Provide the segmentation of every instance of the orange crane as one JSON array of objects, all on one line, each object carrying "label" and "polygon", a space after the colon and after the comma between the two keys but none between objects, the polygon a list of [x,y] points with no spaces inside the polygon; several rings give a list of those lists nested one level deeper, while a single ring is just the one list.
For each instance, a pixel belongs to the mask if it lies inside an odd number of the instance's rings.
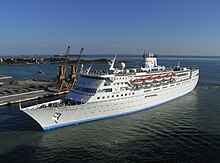
[{"label": "orange crane", "polygon": [[65,58],[64,62],[65,62],[64,66],[65,70],[65,73],[67,69],[67,65],[68,59],[67,61],[69,54],[70,56],[70,45],[69,47],[68,45],[67,50],[64,56]]},{"label": "orange crane", "polygon": [[66,75],[67,63],[67,58],[69,54],[70,50],[70,45],[69,47],[68,45],[67,50],[64,56],[65,56],[65,63],[63,67],[63,65],[59,66],[59,72],[57,76],[57,88],[59,92],[65,91],[69,91],[69,89],[68,85],[66,81],[66,77],[65,73]]},{"label": "orange crane", "polygon": [[84,48],[81,48],[80,52],[76,61],[76,73],[78,71],[79,67],[81,61],[82,55]]},{"label": "orange crane", "polygon": [[81,60],[83,52],[83,49],[85,48],[81,48],[80,52],[76,60],[76,65],[71,65],[70,73],[69,78],[70,82],[69,83],[69,89],[71,90],[73,87],[77,79],[77,74]]}]

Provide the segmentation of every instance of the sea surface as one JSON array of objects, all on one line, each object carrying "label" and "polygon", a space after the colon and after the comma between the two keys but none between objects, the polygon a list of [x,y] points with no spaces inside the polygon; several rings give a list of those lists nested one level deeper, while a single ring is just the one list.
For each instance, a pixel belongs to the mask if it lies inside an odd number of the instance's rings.
[{"label": "sea surface", "polygon": [[[158,59],[159,64],[169,66],[175,65],[179,60],[181,65],[187,66],[200,67],[200,79],[196,88],[189,94],[181,98],[153,108],[136,113],[114,118],[102,120],[65,127],[47,132],[43,132],[39,125],[29,117],[19,110],[17,105],[4,106],[0,108],[0,162],[170,162],[220,162],[220,57],[168,56],[160,56]],[[58,64],[36,64],[32,65],[0,66],[0,74],[9,75],[13,75],[13,80],[30,79],[34,77],[45,78],[49,79],[56,77]],[[117,60],[126,61],[126,67],[140,66],[142,60],[141,56],[129,55],[119,55]],[[105,72],[108,68],[108,64],[93,64],[92,69],[100,68]],[[99,56],[85,56],[89,59],[94,58],[112,58],[115,56]],[[37,100],[21,104],[27,106],[40,102]],[[45,73],[38,74],[39,70]],[[120,68],[120,63],[115,65]],[[85,69],[88,65],[84,65]]]}]

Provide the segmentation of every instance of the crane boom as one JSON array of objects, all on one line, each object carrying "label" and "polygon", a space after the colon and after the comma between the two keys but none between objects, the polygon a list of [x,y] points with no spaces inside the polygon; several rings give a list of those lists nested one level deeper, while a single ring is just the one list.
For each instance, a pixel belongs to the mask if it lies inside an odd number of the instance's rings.
[{"label": "crane boom", "polygon": [[65,56],[65,66],[64,64],[65,71],[64,69],[65,73],[67,69],[67,59],[70,53],[70,45],[69,47],[68,45],[67,50],[64,56]]},{"label": "crane boom", "polygon": [[59,70],[59,74],[57,76],[57,88],[59,92],[65,91],[69,91],[68,83],[66,81],[66,76],[67,62],[67,58],[69,54],[70,50],[70,46],[68,46],[65,55],[62,55],[65,57],[64,64],[65,65],[60,66]]},{"label": "crane boom", "polygon": [[85,48],[81,48],[80,52],[76,61],[76,74],[78,72],[78,68],[80,64],[82,56],[83,50]]}]

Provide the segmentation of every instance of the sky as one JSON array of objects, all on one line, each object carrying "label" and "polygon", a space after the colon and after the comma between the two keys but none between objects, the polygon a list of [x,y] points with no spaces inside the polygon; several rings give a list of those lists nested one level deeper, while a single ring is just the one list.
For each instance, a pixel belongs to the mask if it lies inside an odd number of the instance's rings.
[{"label": "sky", "polygon": [[85,48],[84,52],[90,54],[109,54],[113,53],[130,54],[141,54],[145,51],[159,54],[190,55],[215,55],[220,56],[220,0],[0,0],[0,55],[27,54],[56,54],[65,53],[67,46],[71,45],[71,53],[79,53],[81,47]]}]

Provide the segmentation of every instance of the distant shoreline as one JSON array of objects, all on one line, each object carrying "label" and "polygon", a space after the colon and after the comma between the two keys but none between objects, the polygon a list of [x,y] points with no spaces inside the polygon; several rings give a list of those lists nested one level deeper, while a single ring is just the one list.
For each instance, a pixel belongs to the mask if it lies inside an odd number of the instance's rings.
[{"label": "distant shoreline", "polygon": [[[47,64],[45,63],[54,64],[65,64],[63,63],[71,64],[75,64],[77,60],[73,60],[62,58],[19,58],[15,57],[17,58],[0,58],[0,65],[11,65],[30,64]],[[100,58],[98,59],[83,59],[82,58],[81,63],[107,63],[111,61],[110,59]],[[120,62],[129,62],[127,61],[117,61]]]},{"label": "distant shoreline", "polygon": [[[47,56],[47,58],[63,58],[66,56],[62,54],[54,54],[56,55],[50,54],[38,54],[28,55],[18,54],[16,55],[0,55],[0,58],[44,58],[44,56]],[[220,54],[218,55],[199,55],[191,54],[193,55],[187,54],[157,54],[157,56],[162,58],[167,57],[178,57],[189,58],[193,57],[198,58],[220,58]],[[96,56],[100,58],[111,57],[113,58],[115,54],[87,54],[82,56],[84,57],[82,58],[87,57],[92,57]],[[143,55],[141,54],[118,54],[118,56],[123,57],[140,57]],[[78,57],[78,54],[71,54],[67,56],[71,58],[75,57]]]}]

